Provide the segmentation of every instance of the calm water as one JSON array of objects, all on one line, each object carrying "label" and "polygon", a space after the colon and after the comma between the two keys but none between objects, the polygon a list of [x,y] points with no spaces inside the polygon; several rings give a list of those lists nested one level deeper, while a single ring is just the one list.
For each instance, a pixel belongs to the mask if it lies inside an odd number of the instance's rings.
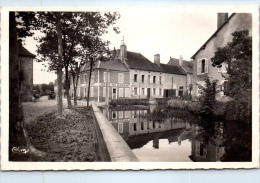
[{"label": "calm water", "polygon": [[[161,162],[165,161],[170,162],[187,162],[196,161],[200,162],[205,161],[219,161],[223,160],[223,157],[228,157],[226,154],[226,149],[231,150],[225,147],[226,144],[223,140],[225,131],[230,132],[226,129],[223,133],[223,127],[222,122],[213,123],[211,119],[203,119],[184,111],[180,111],[152,105],[150,106],[124,106],[103,108],[103,113],[129,146],[140,161],[154,161]],[[234,157],[241,157],[241,161],[247,161],[248,158],[244,158],[245,154],[241,148],[242,147],[234,147],[231,145],[227,145],[232,148],[232,154],[234,150],[238,149],[242,152],[234,152],[239,154]],[[229,161],[231,161],[234,156],[233,153]]]}]

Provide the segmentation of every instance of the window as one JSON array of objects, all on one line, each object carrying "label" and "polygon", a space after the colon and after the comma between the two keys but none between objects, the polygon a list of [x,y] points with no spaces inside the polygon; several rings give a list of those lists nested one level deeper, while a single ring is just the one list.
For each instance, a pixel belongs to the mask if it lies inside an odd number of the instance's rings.
[{"label": "window", "polygon": [[110,82],[110,72],[108,72],[108,82]]},{"label": "window", "polygon": [[145,95],[145,88],[142,88],[142,95]]},{"label": "window", "polygon": [[156,81],[156,76],[153,76],[153,82],[155,85]]},{"label": "window", "polygon": [[78,86],[80,83],[80,74],[78,77]]},{"label": "window", "polygon": [[117,112],[116,111],[112,111],[112,119],[116,119],[117,117]]},{"label": "window", "polygon": [[120,83],[124,83],[124,74],[123,73],[119,73],[118,76],[118,82]]},{"label": "window", "polygon": [[134,123],[133,130],[133,131],[137,131],[137,123]]},{"label": "window", "polygon": [[125,111],[125,118],[129,118],[130,116],[130,111]]},{"label": "window", "polygon": [[144,83],[145,76],[143,74],[142,77],[142,83]]},{"label": "window", "polygon": [[162,76],[159,76],[159,83],[162,84]]},{"label": "window", "polygon": [[179,96],[183,96],[183,86],[179,86]]},{"label": "window", "polygon": [[153,129],[156,128],[155,123],[155,121],[151,122],[154,123],[152,125]]},{"label": "window", "polygon": [[150,128],[150,122],[147,122],[147,130],[151,129]]},{"label": "window", "polygon": [[147,82],[150,83],[150,75],[148,75],[148,77]]},{"label": "window", "polygon": [[84,74],[84,83],[88,82],[87,81],[87,76],[88,75]]},{"label": "window", "polygon": [[103,97],[106,97],[106,87],[103,87]]},{"label": "window", "polygon": [[205,73],[208,73],[208,60],[206,59],[198,59],[197,62],[197,75],[201,75]]},{"label": "window", "polygon": [[119,97],[123,97],[123,88],[119,88]]},{"label": "window", "polygon": [[134,74],[134,82],[137,82],[137,74]]},{"label": "window", "polygon": [[144,122],[141,122],[141,130],[144,130]]},{"label": "window", "polygon": [[118,114],[119,118],[123,118],[123,111],[118,111]]},{"label": "window", "polygon": [[90,97],[94,97],[94,87],[90,87]]},{"label": "window", "polygon": [[156,88],[153,88],[153,95],[156,95]]},{"label": "window", "polygon": [[125,88],[125,97],[130,97],[130,89],[129,88]]},{"label": "window", "polygon": [[162,93],[162,89],[159,89],[159,94],[161,97]]},{"label": "window", "polygon": [[134,95],[137,95],[137,88],[134,88]]},{"label": "window", "polygon": [[86,96],[87,90],[85,86],[84,91],[84,96],[86,99]]},{"label": "window", "polygon": [[197,156],[201,157],[206,158],[207,152],[207,150],[206,146],[201,143],[202,142],[196,141],[196,156]]},{"label": "window", "polygon": [[103,75],[103,82],[107,82],[107,72],[104,72]]}]

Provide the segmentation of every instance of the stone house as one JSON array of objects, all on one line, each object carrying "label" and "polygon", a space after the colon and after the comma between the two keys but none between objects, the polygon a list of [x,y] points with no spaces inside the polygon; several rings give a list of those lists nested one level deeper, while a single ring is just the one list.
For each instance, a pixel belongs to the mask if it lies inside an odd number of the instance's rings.
[{"label": "stone house", "polygon": [[21,99],[21,102],[27,102],[32,101],[33,97],[33,60],[35,57],[35,55],[31,53],[25,48],[23,46],[19,46],[19,53],[18,57],[19,61],[18,67],[19,65],[19,83]]},{"label": "stone house", "polygon": [[[91,75],[90,88],[90,99],[100,102],[104,102],[107,97],[111,99],[130,98],[130,80],[129,71],[123,63],[118,59],[115,59],[105,62],[98,61],[93,67],[93,70]],[[79,98],[86,98],[88,93],[89,73],[89,65],[85,64],[81,69],[78,81],[77,92],[76,96]],[[72,81],[71,82],[71,94],[74,98],[73,88]]]},{"label": "stone house", "polygon": [[193,96],[199,96],[199,89],[197,84],[203,85],[205,83],[203,79],[203,75],[207,73],[211,80],[217,80],[219,81],[218,85],[222,86],[219,91],[217,95],[217,100],[221,100],[225,98],[224,93],[224,87],[225,79],[222,75],[226,73],[226,65],[222,64],[222,68],[213,67],[211,63],[211,59],[214,55],[217,50],[217,48],[226,46],[228,42],[231,42],[233,38],[231,34],[236,31],[239,31],[245,29],[249,30],[250,37],[252,34],[252,14],[246,13],[233,13],[228,17],[228,13],[218,13],[217,30],[213,34],[199,49],[191,58],[193,59]]},{"label": "stone house", "polygon": [[[106,62],[98,62],[94,65],[91,79],[90,92],[90,99],[100,102],[104,102],[106,98],[110,99],[133,98],[139,99],[148,98],[159,98],[183,95],[187,90],[186,75],[185,71],[178,66],[165,64],[160,63],[160,55],[158,54],[154,55],[154,62],[152,62],[143,56],[142,54],[128,51],[126,46],[123,42],[119,50],[113,50],[114,59]],[[87,96],[87,92],[89,77],[89,67],[87,64],[82,67],[79,78],[78,91],[77,96],[85,98]],[[71,87],[71,95],[74,96],[73,89]]]}]

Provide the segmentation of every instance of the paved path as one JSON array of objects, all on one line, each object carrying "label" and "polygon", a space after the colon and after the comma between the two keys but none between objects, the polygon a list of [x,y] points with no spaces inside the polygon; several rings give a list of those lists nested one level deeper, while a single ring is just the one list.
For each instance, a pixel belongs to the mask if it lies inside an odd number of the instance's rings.
[{"label": "paved path", "polygon": [[[25,123],[29,123],[33,121],[35,117],[41,115],[45,113],[49,113],[56,110],[57,102],[56,100],[48,100],[48,96],[44,96],[39,99],[38,99],[34,102],[26,102],[22,103],[24,116]],[[78,106],[86,106],[88,102],[81,100],[78,101]],[[67,107],[67,100],[65,99],[63,99],[63,106],[65,110]],[[72,104],[73,106],[73,102],[72,100]]]}]

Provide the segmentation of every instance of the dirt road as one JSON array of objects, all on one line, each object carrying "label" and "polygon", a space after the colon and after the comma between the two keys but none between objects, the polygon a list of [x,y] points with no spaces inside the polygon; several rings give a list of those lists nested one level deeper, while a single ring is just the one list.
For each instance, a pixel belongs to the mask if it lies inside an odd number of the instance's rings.
[{"label": "dirt road", "polygon": [[[34,102],[26,102],[22,103],[24,116],[25,123],[28,123],[33,122],[33,121],[37,115],[38,116],[41,115],[45,113],[49,113],[56,110],[57,102],[56,100],[48,100],[48,96],[43,96],[39,99],[38,99]],[[87,102],[82,100],[79,100],[78,102],[78,106],[81,107],[83,107],[87,105]],[[63,99],[63,105],[64,109],[68,108],[66,99]],[[73,105],[73,100],[72,103]]]}]

